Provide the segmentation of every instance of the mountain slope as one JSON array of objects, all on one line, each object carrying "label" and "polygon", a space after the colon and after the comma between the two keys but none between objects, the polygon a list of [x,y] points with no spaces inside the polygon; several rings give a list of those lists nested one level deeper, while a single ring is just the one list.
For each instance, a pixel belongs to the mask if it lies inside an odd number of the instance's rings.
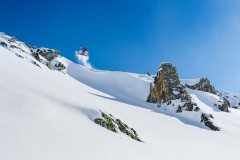
[{"label": "mountain slope", "polygon": [[[194,118],[187,117],[188,112],[181,114],[177,114],[162,108],[157,108],[156,105],[145,102],[149,89],[151,78],[142,75],[120,72],[92,70],[87,69],[64,58],[58,58],[67,65],[66,74],[54,70],[50,70],[46,67],[40,68],[25,60],[16,56],[14,52],[0,46],[0,142],[0,159],[9,160],[29,160],[33,159],[38,160],[51,160],[80,159],[84,160],[107,159],[125,160],[148,159],[181,160],[204,159],[228,159],[237,160],[240,155],[238,151],[240,147],[240,114],[239,110],[230,109],[230,113],[215,111],[207,99],[210,94],[198,91],[188,91],[195,99],[200,106],[210,111],[215,116],[215,122],[223,129],[219,132],[214,132],[205,128],[198,122],[194,125],[189,125],[186,121],[194,122]],[[138,142],[121,133],[115,133],[97,125],[91,120],[99,114],[99,110],[109,113],[121,119],[135,129],[144,142]],[[218,99],[211,96],[213,101]],[[29,53],[21,53],[25,56]]]}]

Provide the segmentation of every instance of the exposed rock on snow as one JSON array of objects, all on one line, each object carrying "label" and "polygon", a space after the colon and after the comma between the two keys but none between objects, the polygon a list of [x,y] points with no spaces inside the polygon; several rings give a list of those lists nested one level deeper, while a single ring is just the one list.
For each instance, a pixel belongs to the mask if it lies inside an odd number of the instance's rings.
[{"label": "exposed rock on snow", "polygon": [[[159,109],[153,104],[144,102],[149,94],[149,87],[153,79],[143,74],[97,70],[88,68],[74,63],[67,59],[59,56],[50,62],[52,67],[59,62],[68,67],[65,74],[49,71],[45,64],[46,60],[42,55],[38,56],[44,61],[40,62],[30,55],[29,47],[17,41],[13,44],[22,48],[25,52],[15,48],[10,48],[8,40],[2,38],[0,32],[0,42],[4,41],[9,47],[0,47],[0,75],[1,79],[0,92],[0,133],[1,137],[0,150],[0,159],[9,160],[17,159],[22,160],[65,160],[71,158],[71,160],[114,160],[154,160],[158,159],[165,160],[208,160],[212,159],[223,160],[227,159],[238,160],[240,155],[239,151],[240,141],[240,110],[230,108],[230,113],[219,112],[218,105],[223,104],[223,99],[216,95],[206,92],[184,88],[191,97],[193,102],[198,105],[192,111],[185,111],[182,107],[185,103],[178,99],[163,103]],[[113,123],[117,132],[112,132],[94,123],[96,118],[106,121],[98,110],[104,110],[105,113],[112,113],[134,127],[143,138],[145,143],[138,143],[120,131],[117,124]],[[238,107],[240,94],[228,92],[220,96],[227,98],[231,106]],[[217,130],[216,126],[221,126],[222,131],[217,133],[206,130],[208,127]],[[41,68],[32,65],[30,60],[36,62]],[[122,131],[126,129],[122,122],[117,122],[123,126]],[[133,129],[129,131],[136,135]],[[180,112],[176,113],[179,107]]]},{"label": "exposed rock on snow", "polygon": [[[212,130],[218,131],[220,129],[214,125],[212,121],[206,116],[202,116],[205,115],[209,115],[200,110],[200,109],[197,105],[192,99],[192,98],[187,92],[184,87],[180,82],[176,69],[172,64],[168,63],[162,63],[160,66],[156,76],[153,83],[151,83],[150,88],[150,92],[146,102],[157,103],[159,108],[164,102],[165,104],[164,105],[178,113],[180,113],[184,111],[189,111],[202,112],[201,120],[200,118],[199,121],[204,122],[204,124]],[[205,79],[203,79],[196,83],[195,87],[199,87],[201,89],[206,89],[210,90],[208,84],[205,83],[209,82]],[[221,105],[221,109],[226,110],[226,105],[222,106]]]},{"label": "exposed rock on snow", "polygon": [[115,119],[110,113],[109,115],[103,112],[101,112],[101,116],[102,116],[101,118],[97,118],[93,121],[97,124],[113,132],[117,132],[116,133],[120,131],[127,135],[133,139],[141,142],[140,138],[139,138],[137,133],[133,128],[129,128],[129,126],[124,123],[119,119]]},{"label": "exposed rock on snow", "polygon": [[222,104],[218,106],[218,109],[225,112],[229,112],[229,109],[228,109],[230,106],[230,104],[228,100],[224,97],[223,98],[223,103]]},{"label": "exposed rock on snow", "polygon": [[192,103],[191,98],[184,88],[180,83],[180,81],[177,73],[176,68],[169,63],[162,63],[158,71],[153,83],[151,83],[150,88],[150,92],[148,97],[147,102],[156,103],[167,103],[165,102],[172,103],[170,102],[171,100],[182,99],[180,100],[186,103],[181,108],[190,111],[192,111],[195,104]]},{"label": "exposed rock on snow", "polygon": [[7,43],[6,43],[2,41],[1,43],[0,41],[0,45],[4,47],[7,47]]},{"label": "exposed rock on snow", "polygon": [[201,118],[201,122],[205,122],[203,123],[212,130],[216,131],[220,131],[220,128],[214,125],[212,121],[210,120],[214,118],[212,114],[210,114],[202,113]]},{"label": "exposed rock on snow", "polygon": [[240,107],[240,95],[239,93],[229,92],[226,91],[222,92],[218,91],[217,93],[219,97],[223,98],[226,102],[227,101],[226,103],[232,108],[239,109]]},{"label": "exposed rock on snow", "polygon": [[39,48],[33,47],[32,49],[31,47],[32,54],[35,55],[39,54],[39,55],[43,56],[46,60],[50,61],[55,58],[58,57],[58,56],[60,52],[56,50],[52,49],[44,48]]},{"label": "exposed rock on snow", "polygon": [[[212,94],[217,95],[217,92],[214,87],[207,78],[201,78],[199,79],[183,79],[181,80],[181,84],[186,87],[191,89],[196,90],[207,92]],[[229,112],[228,108],[230,107],[230,104],[227,98],[226,97],[222,97],[220,96],[222,100],[218,102],[220,102],[220,104],[215,104],[215,106],[217,106],[220,111]],[[219,97],[219,94],[218,95]]]},{"label": "exposed rock on snow", "polygon": [[[56,50],[47,48],[42,48],[33,47],[25,43],[19,41],[14,37],[9,36],[3,33],[0,33],[0,46],[2,46],[15,53],[18,57],[26,59],[28,61],[36,66],[41,67],[41,64],[46,65],[49,69],[60,70],[58,71],[66,69],[66,67],[63,63],[58,61],[57,59],[59,56],[60,52]],[[27,54],[27,56],[23,56],[23,52]],[[30,58],[33,57],[34,59]],[[33,60],[36,59],[37,61]]]},{"label": "exposed rock on snow", "polygon": [[180,84],[180,83],[176,69],[176,68],[169,63],[162,63],[160,67],[155,78],[153,83],[151,83],[150,89],[150,93],[148,97],[147,101],[153,103],[158,103],[162,102],[165,103],[171,100],[183,98],[184,99],[188,99],[188,97],[185,97],[184,93],[183,92],[185,91],[181,85]]},{"label": "exposed rock on snow", "polygon": [[189,83],[183,80],[183,82],[181,82],[183,85],[191,89],[203,91],[208,92],[214,94],[216,94],[216,91],[214,87],[207,78],[202,78],[200,79],[195,81],[195,83],[191,83],[191,82]]}]

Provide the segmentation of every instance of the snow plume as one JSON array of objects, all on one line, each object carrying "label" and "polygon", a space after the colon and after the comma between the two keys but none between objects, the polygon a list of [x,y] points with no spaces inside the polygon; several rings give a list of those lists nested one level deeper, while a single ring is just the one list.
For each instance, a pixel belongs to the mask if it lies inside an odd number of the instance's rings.
[{"label": "snow plume", "polygon": [[89,61],[89,56],[85,56],[78,54],[77,55],[78,52],[75,53],[77,54],[75,54],[79,63],[80,63],[86,67],[88,68],[92,68],[92,67]]}]

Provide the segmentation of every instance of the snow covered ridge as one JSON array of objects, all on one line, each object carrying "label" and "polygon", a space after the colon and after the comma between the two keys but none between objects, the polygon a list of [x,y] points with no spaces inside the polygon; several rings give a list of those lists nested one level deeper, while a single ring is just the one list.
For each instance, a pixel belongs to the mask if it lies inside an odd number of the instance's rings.
[{"label": "snow covered ridge", "polygon": [[211,93],[216,95],[219,96],[220,100],[218,102],[222,103],[222,105],[218,103],[215,103],[214,105],[219,107],[220,110],[225,111],[223,110],[227,111],[228,106],[229,107],[237,109],[240,108],[240,94],[238,93],[231,92],[225,91],[217,91],[207,78],[201,78],[197,79],[183,79],[181,80],[181,84],[186,87],[191,89],[203,91]]},{"label": "snow covered ridge", "polygon": [[[185,86],[179,86],[179,78],[168,82],[174,86],[170,92],[176,99],[162,103],[147,103],[146,99],[149,94],[150,83],[154,81],[150,76],[142,74],[91,69],[74,63],[63,57],[56,57],[52,54],[55,60],[61,62],[66,65],[65,74],[52,70],[42,61],[51,62],[39,52],[53,52],[46,49],[39,49],[38,54],[43,61],[39,60],[26,50],[32,48],[21,44],[21,49],[12,48],[8,46],[14,44],[1,37],[7,46],[0,46],[0,151],[0,159],[7,160],[64,160],[68,159],[75,160],[147,160],[211,160],[215,159],[220,160],[238,160],[240,156],[239,150],[240,144],[240,110],[229,107],[229,112],[224,112],[219,109],[223,102],[223,98],[219,95],[200,90],[201,88],[192,89]],[[209,127],[220,127],[220,132],[212,132]],[[177,96],[186,96],[184,102]],[[167,95],[160,95],[166,99],[171,98]],[[34,61],[40,66],[34,65],[30,60]],[[163,84],[161,88],[168,89]],[[23,56],[23,58],[15,55]]]},{"label": "snow covered ridge", "polygon": [[227,91],[218,91],[217,93],[219,97],[221,97],[225,99],[227,99],[227,100],[232,108],[239,109],[240,109],[240,93],[236,93]]},{"label": "snow covered ridge", "polygon": [[199,90],[207,92],[214,94],[216,94],[216,91],[214,87],[210,82],[208,79],[209,78],[200,78],[196,79],[181,79],[181,84],[186,87],[196,90]]},{"label": "snow covered ridge", "polygon": [[23,42],[17,40],[17,39],[18,38],[9,36],[4,33],[0,32],[0,46],[1,46],[16,54],[16,56],[17,56],[24,59],[33,64],[41,68],[46,66],[50,69],[62,71],[64,71],[66,68],[65,64],[63,62],[59,61],[59,51],[52,49],[40,47],[41,48],[33,47]]},{"label": "snow covered ridge", "polygon": [[[217,110],[225,112],[229,112],[230,104],[226,98],[222,98],[217,96],[214,86],[211,85],[210,81],[206,78],[197,79],[189,80],[184,80],[180,81],[177,72],[176,67],[169,63],[162,63],[158,70],[157,75],[154,79],[154,82],[152,82],[150,88],[150,92],[147,101],[153,103],[157,103],[160,108],[164,107],[164,108],[177,113],[182,113],[183,111],[192,112],[198,112],[199,114],[193,113],[191,114],[196,116],[193,116],[198,119],[199,123],[202,122],[209,128],[212,130],[218,131],[221,129],[215,125],[213,121],[214,117],[213,115],[208,113],[202,109],[202,105],[200,105],[197,99],[195,90],[202,92],[206,92],[214,95],[217,99],[211,102],[211,106]],[[194,95],[191,94],[194,93]]]}]

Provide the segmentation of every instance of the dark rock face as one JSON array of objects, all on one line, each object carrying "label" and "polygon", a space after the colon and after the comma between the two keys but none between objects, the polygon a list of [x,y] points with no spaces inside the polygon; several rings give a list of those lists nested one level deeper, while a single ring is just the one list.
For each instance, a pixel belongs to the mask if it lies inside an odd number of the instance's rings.
[{"label": "dark rock face", "polygon": [[[186,111],[200,112],[202,114],[201,119],[198,120],[205,123],[204,124],[212,130],[216,131],[221,130],[216,126],[214,124],[210,118],[213,118],[211,114],[210,116],[207,114],[202,112],[195,102],[194,103],[190,95],[186,91],[184,86],[180,84],[180,81],[177,73],[176,68],[169,63],[162,63],[160,67],[155,78],[153,83],[151,83],[150,87],[150,91],[149,95],[147,99],[147,102],[154,103],[158,103],[158,107],[161,107],[162,102],[163,104],[164,102],[167,107],[170,107],[175,106],[174,101],[180,102],[176,109],[176,112],[179,113]],[[215,91],[206,84],[207,81],[204,78],[199,84],[194,87],[199,87],[200,89],[204,89],[208,91]]]},{"label": "dark rock face", "polygon": [[13,43],[17,41],[17,38],[15,37],[11,37],[8,41],[9,43]]},{"label": "dark rock face", "polygon": [[176,68],[169,63],[162,63],[160,67],[155,78],[153,83],[151,83],[149,97],[148,95],[147,102],[154,103],[164,103],[177,99],[181,99],[181,101],[186,102],[185,106],[183,107],[187,108],[190,107],[190,111],[191,109],[193,104],[192,104],[190,95],[189,95],[181,84],[177,73]]},{"label": "dark rock face", "polygon": [[46,60],[50,61],[55,58],[59,55],[59,51],[58,51],[51,49],[34,48],[33,50],[32,48],[32,54],[35,55],[39,54],[39,55],[43,56]]},{"label": "dark rock face", "polygon": [[104,113],[102,113],[103,120],[102,118],[98,118],[93,121],[97,124],[98,124],[103,127],[114,132],[117,132],[115,124],[114,125],[112,117]]},{"label": "dark rock face", "polygon": [[39,53],[35,52],[33,52],[32,55],[34,58],[40,62],[42,61],[39,55]]},{"label": "dark rock face", "polygon": [[7,47],[7,43],[6,43],[2,41],[1,43],[0,41],[0,45],[4,47]]},{"label": "dark rock face", "polygon": [[210,118],[214,119],[212,118],[215,118],[211,115],[213,114],[210,114],[202,113],[201,118],[201,122],[204,122],[205,125],[212,130],[216,131],[220,131],[220,128],[214,125]]},{"label": "dark rock face", "polygon": [[41,56],[42,57],[44,57],[48,62],[46,64],[49,69],[55,69],[60,71],[66,69],[66,67],[63,63],[59,62],[58,62],[54,64],[50,63],[57,57],[58,57],[58,56],[60,52],[53,49],[41,48],[31,47],[32,56],[37,60],[40,62],[42,62]]},{"label": "dark rock face", "polygon": [[[216,95],[217,93],[217,92],[214,87],[207,78],[201,78],[199,82],[193,85],[191,85],[185,84],[185,87],[195,90],[198,90],[208,92]],[[227,99],[223,97],[223,101],[222,104],[217,105],[216,103],[214,106],[217,106],[220,111],[229,112],[228,108],[230,107],[230,104]]]},{"label": "dark rock face", "polygon": [[225,112],[229,112],[230,103],[229,102],[226,98],[223,97],[223,104],[218,106],[218,109]]},{"label": "dark rock face", "polygon": [[191,111],[199,111],[199,110],[196,103],[194,103],[190,101],[188,102],[187,102],[181,107],[184,108],[186,109],[184,110]]},{"label": "dark rock face", "polygon": [[23,49],[15,45],[10,45],[10,48],[14,48],[20,50],[21,52],[25,52],[26,53]]},{"label": "dark rock face", "polygon": [[141,142],[141,141],[136,131],[132,128],[131,128],[120,120],[121,119],[115,119],[110,113],[109,115],[103,112],[101,112],[102,116],[102,118],[97,118],[93,121],[97,124],[111,131],[116,132],[120,131],[125,134],[132,138],[133,139]]},{"label": "dark rock face", "polygon": [[199,82],[199,83],[196,84],[191,86],[187,85],[185,86],[192,89],[197,90],[208,92],[214,94],[216,94],[217,93],[214,87],[207,78],[201,78]]},{"label": "dark rock face", "polygon": [[41,66],[41,62],[44,66],[45,64],[49,69],[58,70],[60,71],[66,69],[64,62],[60,62],[57,58],[60,53],[59,51],[52,49],[45,48],[41,48],[33,47],[28,44],[19,41],[14,37],[8,36],[3,33],[0,33],[2,38],[3,35],[3,42],[1,39],[0,44],[0,46],[2,46],[12,51],[19,57],[25,59],[25,58],[28,59],[28,56],[24,56],[20,55],[20,52],[23,52],[30,55],[36,59],[36,61],[34,60],[30,60],[31,63],[39,67]]},{"label": "dark rock face", "polygon": [[232,92],[228,92],[224,91],[225,92],[218,91],[217,93],[219,97],[220,97],[224,100],[222,101],[226,103],[225,104],[229,105],[229,107],[236,109],[240,109],[240,96],[239,96],[240,94]]},{"label": "dark rock face", "polygon": [[60,71],[66,69],[66,68],[63,63],[59,62],[58,63],[54,65],[56,69]]}]

